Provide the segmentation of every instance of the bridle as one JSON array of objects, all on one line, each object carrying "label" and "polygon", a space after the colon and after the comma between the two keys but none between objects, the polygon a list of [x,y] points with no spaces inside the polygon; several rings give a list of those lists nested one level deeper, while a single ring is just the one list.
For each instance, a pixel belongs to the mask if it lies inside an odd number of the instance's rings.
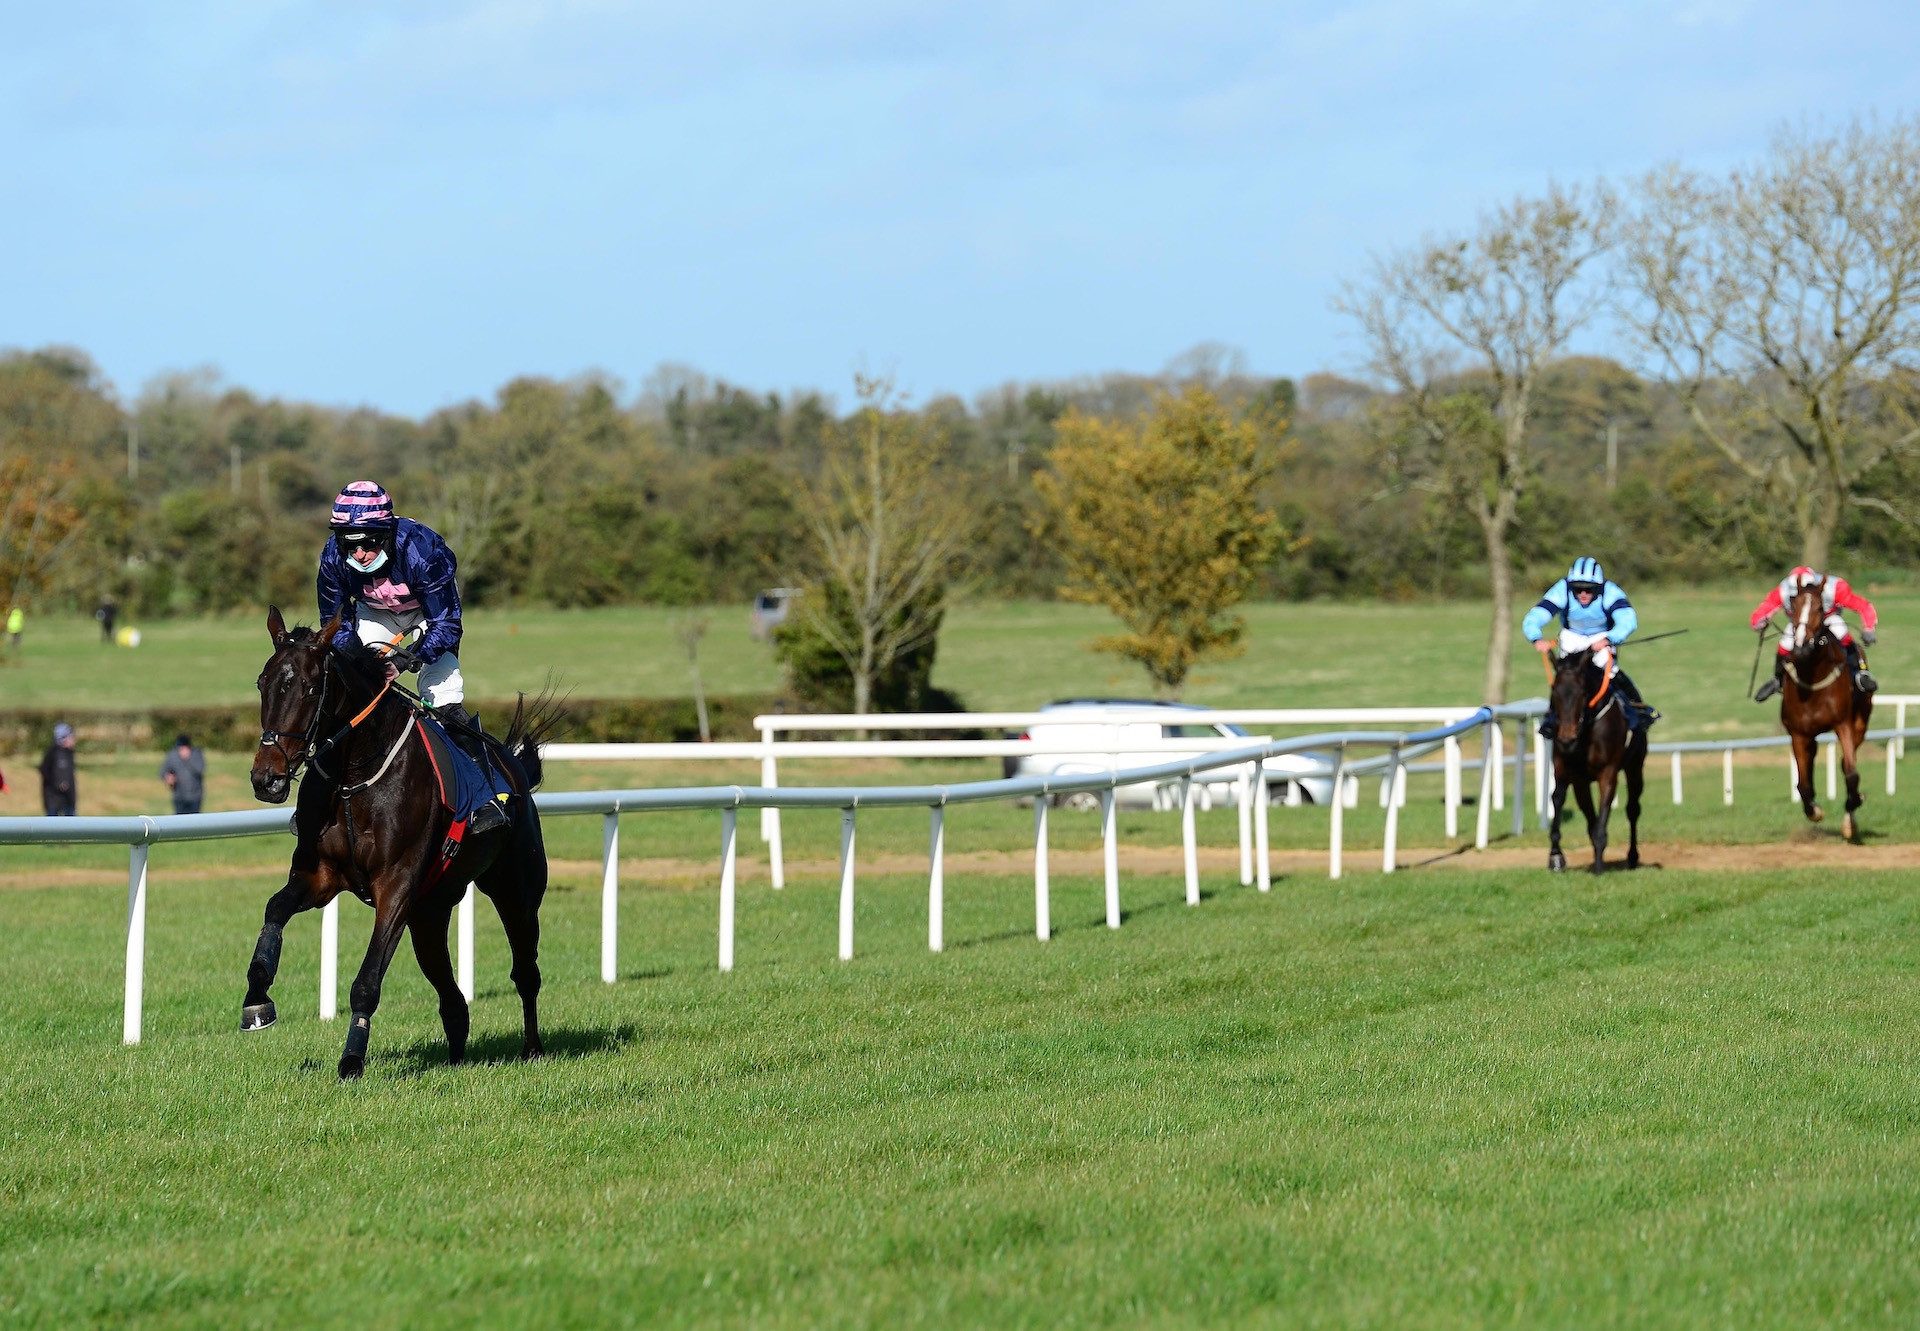
[{"label": "bridle", "polygon": [[[262,749],[270,747],[279,753],[285,766],[285,777],[290,783],[297,778],[302,768],[314,761],[318,754],[313,745],[322,720],[326,713],[327,698],[333,675],[332,648],[327,646],[320,687],[316,690],[309,689],[308,696],[319,695],[312,717],[304,731],[296,732],[263,728],[259,742]],[[298,742],[299,748],[291,753],[286,746],[289,740]]]},{"label": "bridle", "polygon": [[[1604,698],[1609,698],[1608,707],[1619,701],[1617,696],[1610,698],[1613,669],[1602,671],[1602,679],[1599,689],[1589,698],[1585,698],[1585,688],[1582,684],[1578,692],[1584,699],[1579,710],[1578,730],[1572,743],[1578,743],[1605,712],[1607,708],[1603,707],[1596,711],[1595,707]],[[1561,661],[1570,661],[1576,656],[1585,655],[1592,664],[1592,649],[1583,649],[1579,652],[1562,657]],[[1561,743],[1556,734],[1554,742]],[[1556,674],[1554,682],[1558,682]]]},{"label": "bridle", "polygon": [[[392,687],[392,679],[385,680],[370,702],[329,738],[315,746],[314,739],[327,712],[327,698],[334,676],[334,647],[329,643],[325,649],[322,678],[319,690],[309,690],[309,696],[319,695],[312,719],[304,731],[296,732],[262,729],[260,745],[263,749],[270,746],[280,754],[286,767],[285,778],[290,782],[297,778],[303,767],[312,766],[326,775],[319,761],[369,717]],[[286,746],[287,740],[298,740],[299,750],[290,753]]]}]

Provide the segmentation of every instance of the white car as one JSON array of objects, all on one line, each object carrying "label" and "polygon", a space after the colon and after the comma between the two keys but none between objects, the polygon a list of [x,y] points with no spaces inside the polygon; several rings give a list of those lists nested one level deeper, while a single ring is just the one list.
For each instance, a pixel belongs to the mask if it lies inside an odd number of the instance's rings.
[{"label": "white car", "polygon": [[[1050,719],[1032,726],[1018,738],[1078,747],[1098,746],[1098,752],[1031,754],[1005,760],[1007,776],[1089,775],[1107,773],[1111,767],[1140,767],[1195,758],[1210,749],[1147,748],[1144,743],[1188,738],[1243,739],[1249,746],[1260,741],[1237,725],[1190,719],[1187,714],[1204,709],[1190,705],[1147,700],[1109,699],[1071,699],[1050,703],[1040,709]],[[1331,754],[1308,752],[1270,757],[1263,766],[1270,800],[1277,802],[1325,804],[1332,798]],[[1198,776],[1202,804],[1227,803],[1246,768],[1239,766],[1216,769]],[[1155,783],[1118,787],[1115,801],[1124,806],[1156,807],[1165,803]],[[1072,807],[1097,807],[1098,794],[1055,796],[1056,802]],[[1143,713],[1155,714],[1152,719],[1140,719]]]}]

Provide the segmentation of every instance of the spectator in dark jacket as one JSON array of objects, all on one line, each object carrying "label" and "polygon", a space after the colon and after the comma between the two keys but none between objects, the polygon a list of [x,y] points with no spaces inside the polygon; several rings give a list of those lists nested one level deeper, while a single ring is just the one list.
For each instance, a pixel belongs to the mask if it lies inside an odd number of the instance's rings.
[{"label": "spectator in dark jacket", "polygon": [[175,814],[195,814],[200,813],[204,795],[205,755],[193,745],[189,735],[182,733],[176,737],[175,746],[163,763],[159,775],[171,791]]},{"label": "spectator in dark jacket", "polygon": [[77,809],[77,795],[73,729],[68,723],[60,722],[54,727],[53,740],[43,756],[39,767],[42,783],[43,806],[47,816],[75,816]]}]

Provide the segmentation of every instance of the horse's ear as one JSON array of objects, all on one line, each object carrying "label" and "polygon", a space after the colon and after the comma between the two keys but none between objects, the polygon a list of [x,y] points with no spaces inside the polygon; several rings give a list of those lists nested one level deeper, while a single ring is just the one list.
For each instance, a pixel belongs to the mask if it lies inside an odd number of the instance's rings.
[{"label": "horse's ear", "polygon": [[343,620],[345,607],[343,605],[324,626],[317,635],[319,641],[323,644],[330,645]]},{"label": "horse's ear", "polygon": [[277,606],[270,605],[267,620],[267,625],[273,644],[277,647],[283,643],[287,636],[285,623],[281,612]]}]

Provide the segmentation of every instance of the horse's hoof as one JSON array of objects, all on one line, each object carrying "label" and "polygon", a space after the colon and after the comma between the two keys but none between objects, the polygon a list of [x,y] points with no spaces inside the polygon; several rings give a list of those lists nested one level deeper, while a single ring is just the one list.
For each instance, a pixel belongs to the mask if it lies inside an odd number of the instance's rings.
[{"label": "horse's hoof", "polygon": [[1603,860],[1597,859],[1589,866],[1589,873],[1593,875],[1602,875],[1605,871],[1605,865]]},{"label": "horse's hoof", "polygon": [[364,1071],[365,1060],[362,1056],[349,1054],[342,1057],[338,1066],[338,1076],[341,1081],[357,1080],[361,1077]]},{"label": "horse's hoof", "polygon": [[1818,823],[1824,821],[1824,811],[1820,806],[1816,805],[1808,811],[1807,816],[1810,822]]},{"label": "horse's hoof", "polygon": [[1565,856],[1560,852],[1556,851],[1549,854],[1548,867],[1551,872],[1561,872],[1565,870],[1567,862]]},{"label": "horse's hoof", "polygon": [[1637,851],[1630,851],[1626,859],[1626,865],[1630,870],[1639,868],[1640,858]]},{"label": "horse's hoof", "polygon": [[535,1040],[525,1044],[521,1053],[522,1061],[530,1061],[543,1057],[545,1053],[544,1047],[539,1041]]},{"label": "horse's hoof", "polygon": [[1842,827],[1843,839],[1849,842],[1855,842],[1857,834],[1857,829],[1854,817],[1849,813],[1844,818]]},{"label": "horse's hoof", "polygon": [[244,1032],[263,1030],[275,1024],[277,1017],[275,1006],[271,1000],[260,1004],[243,1005],[240,1029]]}]

